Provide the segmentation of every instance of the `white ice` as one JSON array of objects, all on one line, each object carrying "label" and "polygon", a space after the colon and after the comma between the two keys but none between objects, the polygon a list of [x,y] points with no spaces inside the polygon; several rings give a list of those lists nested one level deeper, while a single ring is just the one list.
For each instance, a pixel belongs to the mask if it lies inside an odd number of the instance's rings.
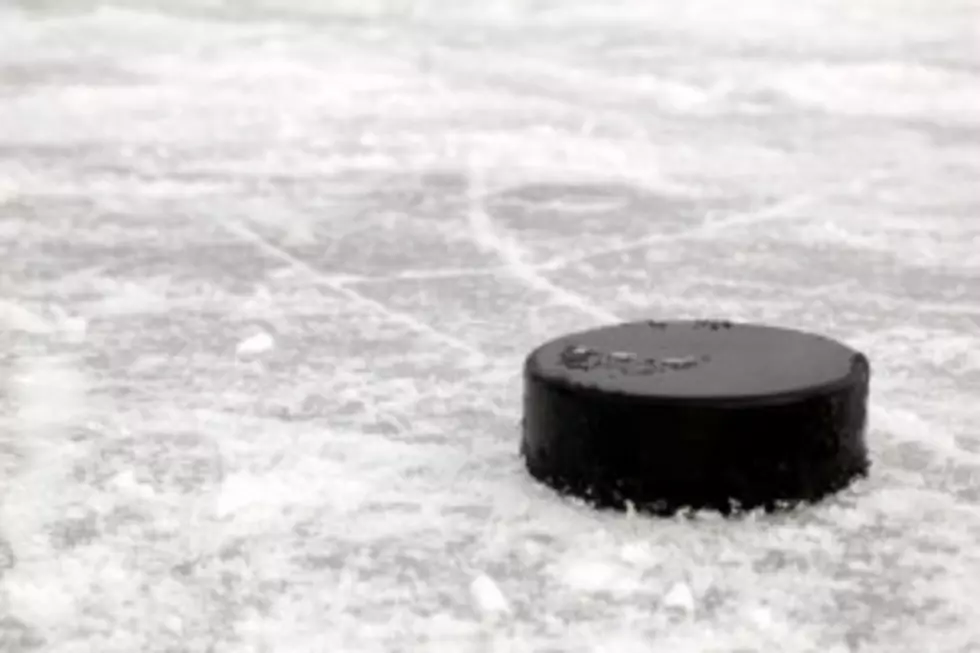
[{"label": "white ice", "polygon": [[[227,0],[0,0],[0,651],[278,653],[338,651],[601,651],[957,653],[980,650],[980,310],[980,10],[972,0],[645,1],[641,0]],[[762,321],[827,333],[866,351],[873,361],[872,476],[831,501],[790,515],[659,520],[593,511],[531,482],[517,457],[521,359],[532,346],[558,333],[615,319],[696,317]]]}]

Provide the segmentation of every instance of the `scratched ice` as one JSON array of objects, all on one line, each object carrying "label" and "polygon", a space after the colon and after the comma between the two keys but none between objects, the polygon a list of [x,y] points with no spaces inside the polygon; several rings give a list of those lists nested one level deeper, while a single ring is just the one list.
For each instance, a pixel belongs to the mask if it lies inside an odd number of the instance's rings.
[{"label": "scratched ice", "polygon": [[[750,0],[746,2],[329,0],[167,1],[24,0],[0,6],[0,651],[202,652],[445,651],[788,651],[962,652],[980,650],[980,415],[975,400],[980,392],[980,77],[976,4]],[[521,360],[528,348],[556,333],[618,319],[677,317],[759,320],[828,333],[865,349],[874,361],[873,477],[834,500],[789,517],[664,522],[590,511],[529,482],[517,457]]]}]

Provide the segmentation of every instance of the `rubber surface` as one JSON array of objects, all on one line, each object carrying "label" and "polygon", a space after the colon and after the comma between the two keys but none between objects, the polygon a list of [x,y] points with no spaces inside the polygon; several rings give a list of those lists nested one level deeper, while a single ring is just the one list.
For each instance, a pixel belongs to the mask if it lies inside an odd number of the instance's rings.
[{"label": "rubber surface", "polygon": [[739,509],[772,508],[821,499],[869,471],[865,434],[871,369],[867,357],[843,344],[818,335],[767,326],[711,321],[627,323],[564,336],[540,346],[526,358],[522,451],[530,474],[561,492],[585,498],[597,505],[671,514],[682,508],[718,510],[727,514]]}]

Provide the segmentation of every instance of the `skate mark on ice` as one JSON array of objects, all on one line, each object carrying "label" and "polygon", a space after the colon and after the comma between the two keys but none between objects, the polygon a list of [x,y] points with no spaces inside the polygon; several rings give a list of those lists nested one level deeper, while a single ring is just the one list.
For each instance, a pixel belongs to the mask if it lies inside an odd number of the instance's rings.
[{"label": "skate mark on ice", "polygon": [[221,222],[228,231],[244,241],[250,243],[270,257],[276,259],[305,274],[317,284],[325,287],[359,305],[371,310],[392,322],[403,326],[417,333],[423,334],[454,349],[461,351],[469,355],[475,363],[484,364],[489,361],[488,356],[474,345],[441,331],[430,324],[411,315],[394,309],[338,282],[301,259],[272,243],[246,225],[238,222],[227,220]]},{"label": "skate mark on ice", "polygon": [[497,225],[485,209],[485,185],[478,165],[470,164],[470,181],[468,193],[467,219],[473,240],[481,247],[492,252],[503,262],[508,273],[522,282],[528,287],[548,295],[555,303],[578,310],[584,314],[603,322],[619,322],[619,317],[612,312],[593,305],[587,298],[559,286],[555,284],[540,273],[538,266],[526,260],[526,255],[520,245]]},{"label": "skate mark on ice", "polygon": [[735,227],[746,226],[758,226],[778,221],[789,220],[785,215],[787,211],[807,206],[839,194],[851,194],[866,190],[868,186],[881,179],[882,175],[873,173],[850,183],[840,190],[796,195],[767,206],[752,210],[736,213],[720,219],[702,222],[681,233],[669,234],[656,233],[631,242],[580,252],[569,256],[557,257],[540,264],[538,269],[547,270],[555,270],[603,256],[629,253],[656,245],[668,244],[712,235]]}]

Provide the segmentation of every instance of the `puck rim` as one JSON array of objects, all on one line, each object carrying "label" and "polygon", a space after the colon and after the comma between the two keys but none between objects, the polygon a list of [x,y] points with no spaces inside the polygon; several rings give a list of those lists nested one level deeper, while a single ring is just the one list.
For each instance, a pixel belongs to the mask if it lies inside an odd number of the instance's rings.
[{"label": "puck rim", "polygon": [[[871,371],[870,361],[867,355],[834,338],[788,327],[747,322],[724,320],[724,324],[732,328],[744,328],[763,329],[774,333],[818,339],[849,354],[849,368],[846,374],[824,382],[783,391],[740,395],[689,395],[647,394],[637,395],[625,390],[603,387],[578,381],[572,377],[547,374],[548,382],[557,389],[615,400],[619,398],[625,401],[640,398],[651,406],[676,406],[695,407],[702,403],[715,407],[754,407],[776,406],[811,399],[825,398],[857,383],[866,383],[870,381]],[[556,343],[577,338],[597,331],[650,324],[652,320],[631,320],[567,333],[549,340],[536,347],[524,359],[523,372],[525,377],[534,372],[542,372],[539,355],[545,348],[554,347]],[[707,322],[723,322],[718,320],[685,319],[664,322],[653,321],[656,325],[688,327]]]}]

